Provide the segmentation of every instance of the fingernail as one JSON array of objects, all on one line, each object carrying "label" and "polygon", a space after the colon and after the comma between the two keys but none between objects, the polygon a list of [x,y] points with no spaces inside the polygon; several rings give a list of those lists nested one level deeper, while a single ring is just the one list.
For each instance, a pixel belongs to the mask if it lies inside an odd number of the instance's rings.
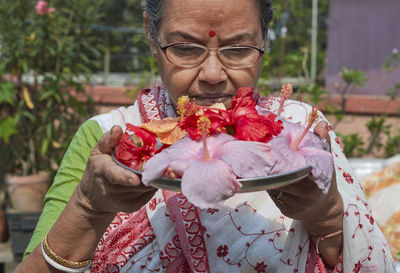
[{"label": "fingernail", "polygon": [[128,181],[130,184],[134,184],[134,180],[131,178],[129,178]]}]

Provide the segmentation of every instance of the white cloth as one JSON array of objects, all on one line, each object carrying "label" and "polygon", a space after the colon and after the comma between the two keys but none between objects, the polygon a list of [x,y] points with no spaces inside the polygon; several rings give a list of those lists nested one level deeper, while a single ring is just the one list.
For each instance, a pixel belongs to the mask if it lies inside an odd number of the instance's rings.
[{"label": "white cloth", "polygon": [[[200,215],[202,228],[196,231],[202,234],[206,248],[202,254],[206,253],[211,272],[278,272],[282,273],[293,272],[306,272],[310,241],[309,235],[299,221],[294,221],[282,215],[265,191],[249,193],[239,193],[225,201],[224,205],[216,209],[201,210]],[[394,264],[386,241],[373,219],[364,194],[346,158],[334,132],[330,129],[331,147],[334,158],[338,188],[343,198],[345,213],[343,224],[343,233],[344,239],[342,261],[337,264],[336,272],[395,272]],[[108,266],[109,270],[104,272],[165,272],[166,264],[173,260],[182,247],[177,243],[177,234],[163,195],[159,189],[154,198],[146,206],[146,211],[139,212],[141,216],[149,219],[152,228],[148,235],[149,240],[144,242],[136,240],[124,250],[114,264]],[[304,125],[311,107],[304,103],[290,100],[285,103],[284,110],[281,115],[290,121]],[[278,98],[260,98],[258,102],[259,112],[268,111],[276,112],[279,105]],[[123,227],[122,223],[133,215],[118,216],[119,225],[114,223],[114,227],[118,226]],[[108,231],[103,238],[98,249],[111,237],[113,233]],[[112,115],[107,115],[111,125],[115,122]],[[139,111],[136,103],[133,109]],[[325,119],[321,113],[320,120]],[[137,111],[134,116],[140,116]]]}]

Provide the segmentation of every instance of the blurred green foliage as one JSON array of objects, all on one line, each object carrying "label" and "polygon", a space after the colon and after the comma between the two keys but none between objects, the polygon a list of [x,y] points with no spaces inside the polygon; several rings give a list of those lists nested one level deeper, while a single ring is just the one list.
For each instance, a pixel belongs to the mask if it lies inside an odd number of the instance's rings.
[{"label": "blurred green foliage", "polygon": [[[264,56],[262,77],[267,79],[276,78],[281,76],[290,77],[304,77],[309,78],[309,73],[311,58],[311,38],[312,16],[312,0],[285,0],[283,1],[273,0],[274,14],[274,18],[269,27],[273,30],[276,38],[270,45],[270,52]],[[318,25],[317,66],[318,70],[317,77],[318,81],[322,84],[324,77],[324,72],[327,43],[328,1],[319,1],[318,12]],[[284,26],[287,30],[285,35]]]},{"label": "blurred green foliage", "polygon": [[55,8],[55,12],[48,12],[40,13],[35,9],[36,1],[26,0],[18,0],[12,1],[0,0],[0,133],[0,150],[2,154],[2,163],[3,172],[10,172],[23,175],[36,173],[42,170],[55,170],[78,126],[87,115],[87,106],[77,99],[77,94],[84,98],[83,91],[88,78],[100,65],[95,61],[102,54],[98,49],[101,42],[94,34],[93,28],[101,18],[99,11],[102,1],[94,0],[74,0],[68,1],[56,0],[48,2],[48,8]]},{"label": "blurred green foliage", "polygon": [[99,12],[105,14],[101,21],[94,27],[95,33],[103,42],[103,46],[101,49],[103,56],[103,71],[107,73],[110,72],[122,72],[126,73],[147,71],[151,68],[148,57],[151,56],[145,36],[143,24],[143,9],[145,2],[144,0],[117,0],[119,1],[105,0],[99,8]]}]

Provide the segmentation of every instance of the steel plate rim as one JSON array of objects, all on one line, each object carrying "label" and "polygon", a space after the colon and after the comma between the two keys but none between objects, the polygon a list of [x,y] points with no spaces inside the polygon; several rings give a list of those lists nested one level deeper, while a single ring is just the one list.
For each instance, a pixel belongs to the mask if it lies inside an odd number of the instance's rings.
[{"label": "steel plate rim", "polygon": [[[299,169],[284,173],[261,177],[255,178],[243,178],[237,179],[243,186],[238,192],[247,192],[268,190],[275,189],[292,184],[304,178],[310,174],[311,170],[311,166],[307,166]],[[158,188],[180,192],[181,190],[181,179],[178,178],[176,179],[165,177],[161,177],[150,182],[151,186]],[[131,168],[121,163],[115,156],[113,151],[112,158],[116,164],[124,168],[135,173],[140,177],[142,176],[142,172]]]}]

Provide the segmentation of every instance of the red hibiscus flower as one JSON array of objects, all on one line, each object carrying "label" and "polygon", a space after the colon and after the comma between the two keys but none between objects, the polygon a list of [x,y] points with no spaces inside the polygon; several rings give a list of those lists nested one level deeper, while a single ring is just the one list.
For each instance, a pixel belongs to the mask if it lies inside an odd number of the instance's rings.
[{"label": "red hibiscus flower", "polygon": [[123,164],[133,169],[142,170],[145,162],[154,155],[157,143],[156,136],[152,133],[146,130],[128,123],[125,125],[127,126],[126,131],[122,137],[118,145],[115,149],[115,157]]},{"label": "red hibiscus flower", "polygon": [[237,90],[234,97],[233,96],[231,106],[228,110],[230,109],[235,117],[242,116],[250,114],[257,114],[256,106],[256,102],[253,97],[254,93],[254,92],[253,88],[246,87],[242,87]]},{"label": "red hibiscus flower", "polygon": [[239,88],[232,100],[232,106],[227,110],[232,112],[232,117],[235,128],[235,137],[240,140],[250,141],[267,142],[280,133],[283,127],[281,120],[275,121],[276,115],[272,114],[272,113],[267,116],[261,115],[258,114],[256,108],[256,102],[253,97],[254,92],[252,88]]},{"label": "red hibiscus flower", "polygon": [[277,136],[281,131],[283,127],[281,120],[275,121],[276,115],[271,113],[267,116],[260,115],[256,114],[252,114],[244,116],[239,117],[234,120],[235,124],[235,134],[234,136],[240,140],[264,142],[265,143],[271,140],[273,136]]},{"label": "red hibiscus flower", "polygon": [[208,130],[207,134],[208,136],[214,133],[226,132],[226,127],[232,123],[230,114],[228,111],[216,108],[202,107],[199,106],[197,111],[192,113],[184,118],[179,123],[179,125],[182,129],[187,131],[191,139],[196,140],[200,140],[202,137],[204,132],[198,126],[201,121],[201,118],[204,117],[208,118],[209,122]]}]

